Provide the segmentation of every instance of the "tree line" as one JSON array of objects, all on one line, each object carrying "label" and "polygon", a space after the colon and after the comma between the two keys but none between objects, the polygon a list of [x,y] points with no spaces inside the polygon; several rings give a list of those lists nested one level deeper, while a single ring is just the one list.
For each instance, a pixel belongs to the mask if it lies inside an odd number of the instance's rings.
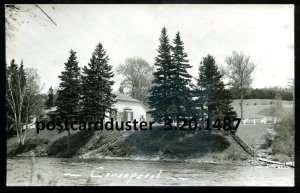
[{"label": "tree line", "polygon": [[6,65],[6,94],[7,132],[16,131],[20,146],[24,145],[24,143],[29,124],[34,117],[39,118],[43,113],[44,107],[49,108],[55,106],[57,107],[58,118],[65,120],[69,120],[86,118],[96,120],[97,118],[106,116],[106,113],[112,111],[116,96],[112,92],[112,85],[114,84],[112,66],[108,64],[109,58],[100,42],[96,47],[88,64],[81,69],[79,68],[75,50],[71,50],[69,57],[65,65],[64,69],[59,76],[61,81],[58,89],[55,94],[51,86],[48,92],[48,98],[45,102],[45,95],[40,93],[41,89],[38,75],[36,69],[24,69],[23,62],[18,66],[13,59],[9,65]]},{"label": "tree line", "polygon": [[225,89],[225,85],[222,78],[225,76],[229,79],[229,85],[237,92],[240,99],[241,112],[243,112],[243,99],[246,92],[252,82],[252,72],[254,71],[255,65],[249,60],[249,56],[246,56],[242,53],[233,52],[232,55],[226,58],[227,67],[223,68],[219,68],[213,56],[208,54],[200,63],[198,70],[198,75],[195,86],[191,81],[192,77],[187,70],[192,67],[189,63],[188,56],[184,49],[184,44],[178,31],[171,45],[167,32],[167,28],[163,27],[159,40],[160,44],[157,50],[158,54],[155,58],[155,71],[153,74],[154,78],[152,82],[153,86],[149,91],[149,102],[151,110],[150,112],[156,121],[161,122],[166,118],[170,118],[176,121],[178,128],[181,117],[192,117],[201,119],[208,118],[236,117],[237,115],[230,104],[232,97],[228,89]]},{"label": "tree line", "polygon": [[16,133],[18,138],[19,144],[23,146],[28,128],[30,123],[34,117],[39,117],[42,113],[44,106],[44,99],[41,93],[40,78],[38,75],[37,70],[32,68],[24,68],[23,62],[22,60],[20,65],[16,64],[14,58],[8,66],[6,63],[6,118],[6,131],[8,135],[12,135]]},{"label": "tree line", "polygon": [[[278,94],[280,95],[282,100],[292,101],[293,99],[293,93],[291,89],[285,88],[272,87],[268,88],[254,88],[256,89],[250,88],[248,91],[245,95],[244,99],[275,99]],[[231,89],[229,90],[233,98],[231,99],[239,99],[238,96],[233,89]]]},{"label": "tree line", "polygon": [[[201,60],[199,67],[199,74],[196,79],[197,83],[192,85],[192,77],[187,70],[192,67],[189,63],[187,54],[184,50],[184,44],[178,31],[171,45],[167,33],[167,29],[163,27],[159,40],[160,44],[157,50],[158,54],[155,58],[154,66],[152,66],[146,61],[140,58],[133,57],[125,59],[125,64],[120,64],[117,69],[117,74],[121,74],[125,79],[120,83],[119,92],[126,94],[141,101],[151,109],[149,112],[156,122],[162,122],[164,118],[171,118],[176,120],[178,126],[181,117],[192,117],[204,119],[206,117],[214,118],[228,116],[235,117],[236,113],[230,105],[232,101],[231,90],[225,89],[225,85],[223,81],[224,76],[229,78],[233,90],[239,93],[238,95],[241,99],[241,112],[242,110],[243,98],[250,86],[252,81],[251,74],[254,69],[254,65],[249,61],[249,57],[241,53],[233,52],[232,56],[226,58],[227,64],[227,69],[218,67],[213,56],[208,55]],[[69,59],[65,65],[65,69],[60,77],[61,81],[55,102],[59,116],[64,119],[80,118],[89,115],[94,119],[105,116],[107,112],[112,112],[111,106],[115,102],[111,87],[114,83],[110,79],[114,76],[108,63],[108,57],[100,42],[96,48],[87,67],[84,67],[81,73],[76,58],[76,52],[71,50]],[[53,91],[49,89],[49,100],[53,102]],[[72,92],[73,99],[68,99]],[[104,98],[105,94],[109,97]]]},{"label": "tree line", "polygon": [[[252,79],[251,75],[255,66],[243,53],[232,52],[232,56],[226,58],[227,67],[221,68],[217,65],[214,57],[209,54],[202,59],[198,68],[198,75],[196,78],[196,85],[192,83],[192,77],[187,71],[192,67],[188,60],[188,56],[184,48],[184,43],[178,31],[175,36],[171,44],[167,33],[167,29],[163,27],[159,40],[158,53],[155,59],[154,66],[149,65],[144,59],[132,57],[125,60],[125,64],[118,65],[117,74],[122,74],[125,78],[120,86],[119,91],[127,94],[144,102],[144,104],[149,105],[151,114],[155,121],[160,122],[165,118],[171,118],[179,125],[179,121],[181,117],[192,117],[200,119],[211,118],[221,118],[227,116],[236,117],[236,113],[230,104],[232,101],[232,91],[225,88],[226,84],[223,81],[224,76],[229,79],[229,85],[237,94],[241,100],[241,110],[242,112],[243,99],[251,85]],[[83,119],[96,120],[103,117],[114,110],[113,105],[116,101],[116,96],[112,91],[114,73],[110,64],[109,66],[109,58],[102,44],[98,43],[91,56],[89,63],[82,68],[79,67],[75,50],[71,50],[67,61],[64,65],[64,69],[59,76],[60,81],[56,94],[51,86],[48,93],[48,99],[45,104],[46,108],[57,106],[56,111],[60,119],[64,120]],[[30,110],[34,105],[29,105],[28,112],[24,114],[22,110],[31,102],[32,104],[37,101],[33,96],[39,96],[43,99],[44,95],[39,94],[39,87],[33,85],[40,85],[35,81],[28,81],[32,79],[29,72],[27,76],[23,69],[23,63],[20,67],[16,67],[13,60],[7,70],[7,105],[8,111],[11,111],[11,118],[18,133],[18,136],[22,134],[21,124],[29,121],[29,117],[35,113],[33,109],[30,115]]]},{"label": "tree line", "polygon": [[81,119],[84,117],[88,116],[95,121],[98,117],[105,117],[107,112],[111,112],[116,96],[112,92],[112,87],[114,83],[112,79],[114,75],[112,70],[112,66],[108,64],[109,58],[100,42],[96,47],[87,66],[85,66],[81,69],[79,68],[75,50],[71,50],[68,60],[65,64],[65,69],[59,77],[61,81],[57,93],[57,98],[55,103],[59,117],[64,120]]},{"label": "tree line", "polygon": [[[197,82],[194,86],[191,81],[193,78],[187,71],[191,66],[188,61],[188,57],[184,50],[184,45],[179,32],[175,35],[172,46],[167,33],[167,29],[163,27],[159,40],[160,44],[157,50],[158,54],[155,58],[155,63],[153,67],[149,63],[143,59],[134,57],[126,59],[125,64],[121,64],[117,69],[117,74],[122,74],[125,78],[121,84],[119,91],[144,102],[144,104],[150,107],[150,112],[156,121],[161,122],[166,117],[174,119],[178,123],[179,118],[185,116],[202,117],[202,119],[209,114],[217,116],[231,116],[235,114],[229,104],[232,99],[240,99],[241,114],[243,117],[243,100],[247,95],[252,83],[252,72],[254,71],[255,65],[250,61],[250,57],[243,54],[242,52],[238,53],[234,51],[231,56],[226,57],[226,66],[222,68],[218,67],[213,56],[208,55],[201,60],[199,68],[199,77],[195,77]],[[227,78],[230,82],[225,85],[222,79]],[[231,88],[229,89],[224,87],[227,85]]]}]

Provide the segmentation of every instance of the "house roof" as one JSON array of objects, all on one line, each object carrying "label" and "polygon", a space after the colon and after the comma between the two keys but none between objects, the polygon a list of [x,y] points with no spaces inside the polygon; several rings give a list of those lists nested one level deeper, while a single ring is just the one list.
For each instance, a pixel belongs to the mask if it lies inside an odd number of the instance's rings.
[{"label": "house roof", "polygon": [[122,93],[118,92],[114,92],[112,93],[116,95],[116,101],[123,101],[132,102],[139,103],[146,111],[147,113],[149,110],[149,109],[148,105],[143,104],[141,101],[131,97]]},{"label": "house roof", "polygon": [[[146,110],[146,111],[148,110],[147,106],[146,106],[140,101],[131,97],[126,95],[119,92],[114,92],[112,93],[116,95],[116,101],[122,101],[133,102],[141,104]],[[56,107],[52,107],[49,109],[44,109],[44,113],[47,114],[56,114],[57,107],[55,106]],[[79,109],[78,111],[80,111]]]},{"label": "house roof", "polygon": [[131,97],[126,95],[119,92],[114,92],[113,94],[117,95],[116,96],[116,100],[119,101],[117,100],[124,101],[136,102],[140,103],[140,101]]}]

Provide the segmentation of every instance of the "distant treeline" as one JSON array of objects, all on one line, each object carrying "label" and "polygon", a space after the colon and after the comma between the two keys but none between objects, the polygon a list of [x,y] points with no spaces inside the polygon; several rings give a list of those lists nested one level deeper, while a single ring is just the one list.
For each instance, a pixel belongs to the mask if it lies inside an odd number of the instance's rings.
[{"label": "distant treeline", "polygon": [[[257,89],[259,88],[253,89],[249,89],[249,90],[244,97],[244,99],[275,99],[276,95],[281,96],[279,97],[283,100],[292,101],[293,99],[293,94],[292,89],[286,88],[282,88],[273,87],[269,88],[265,88]],[[233,89],[229,89],[233,100],[238,99],[239,99],[239,95]]]}]

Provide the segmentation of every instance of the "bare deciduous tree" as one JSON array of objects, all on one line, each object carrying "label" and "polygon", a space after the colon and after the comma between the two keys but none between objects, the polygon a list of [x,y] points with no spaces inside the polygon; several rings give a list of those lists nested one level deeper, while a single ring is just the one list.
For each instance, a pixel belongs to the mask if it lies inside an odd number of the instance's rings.
[{"label": "bare deciduous tree", "polygon": [[251,86],[253,80],[252,76],[253,70],[254,72],[255,67],[254,63],[250,61],[250,56],[245,56],[243,52],[238,53],[235,51],[233,51],[231,56],[227,57],[226,57],[225,61],[227,65],[222,71],[228,79],[229,81],[229,85],[233,87],[232,88],[236,90],[239,96],[240,100],[241,119],[243,119],[243,102],[244,96]]},{"label": "bare deciduous tree", "polygon": [[[22,128],[22,118],[23,114],[22,107],[23,107],[26,93],[25,82],[25,77],[22,63],[19,69],[15,68],[15,69],[16,70],[12,71],[7,70],[6,73],[7,80],[6,89],[6,99],[9,104],[10,109],[11,108],[13,116],[12,119],[13,119],[15,128],[17,132],[17,136],[20,145],[23,145],[22,140],[23,142],[24,134]],[[11,62],[14,63],[14,61]]]},{"label": "bare deciduous tree", "polygon": [[[35,114],[38,112],[36,108],[32,108],[36,105],[37,101],[35,97],[40,93],[41,89],[39,85],[39,77],[35,69],[27,69],[23,70],[23,66],[22,63],[19,69],[16,65],[14,70],[6,70],[6,82],[7,80],[6,87],[6,100],[11,111],[13,116],[9,119],[13,120],[16,132],[17,132],[17,137],[20,145],[24,145],[25,140],[29,122],[30,118],[30,115]],[[26,129],[24,131],[23,124]]]},{"label": "bare deciduous tree", "polygon": [[42,87],[40,87],[40,78],[37,72],[37,69],[31,68],[27,68],[25,69],[26,79],[26,83],[25,87],[26,91],[25,96],[25,129],[26,127],[22,140],[22,144],[24,144],[27,131],[28,131],[28,124],[29,126],[31,116],[33,115],[37,118],[41,113],[42,108],[43,110],[43,101],[39,100],[41,96],[39,95],[42,89]]},{"label": "bare deciduous tree", "polygon": [[122,82],[119,90],[124,92],[126,94],[145,103],[148,99],[148,90],[151,88],[152,84],[154,67],[149,65],[149,63],[143,59],[134,57],[133,57],[125,59],[125,64],[123,64],[119,65],[117,69],[117,74],[122,74],[125,78]]},{"label": "bare deciduous tree", "polygon": [[[30,21],[30,19],[34,19],[35,21],[39,22],[40,26],[45,24],[45,22],[49,22],[56,26],[58,25],[55,22],[44,9],[40,6],[36,4],[26,5],[11,4],[7,4],[6,6],[5,4],[5,17],[6,39],[8,39],[12,40],[14,36],[14,34],[22,24],[31,22]],[[55,8],[55,6],[52,6],[53,11]]]}]

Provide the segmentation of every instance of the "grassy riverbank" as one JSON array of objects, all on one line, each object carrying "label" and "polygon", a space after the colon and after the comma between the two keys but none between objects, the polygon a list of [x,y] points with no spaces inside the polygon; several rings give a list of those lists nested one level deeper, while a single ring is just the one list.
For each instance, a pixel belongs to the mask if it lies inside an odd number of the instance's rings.
[{"label": "grassy riverbank", "polygon": [[[155,160],[173,160],[177,161],[188,160],[204,160],[208,162],[228,162],[253,159],[232,140],[232,138],[224,133],[210,133],[206,131],[202,131],[195,133],[184,131],[167,131],[159,126],[154,126],[152,131],[98,131],[94,132],[82,131],[71,131],[71,139],[70,137],[71,147],[69,153],[67,153],[67,132],[63,132],[43,130],[40,134],[36,133],[35,129],[29,130],[26,137],[26,141],[23,147],[18,147],[17,137],[13,137],[7,140],[7,148],[8,156],[28,156],[33,155],[37,156],[60,157],[64,157],[86,159],[132,159]],[[264,135],[266,130],[273,125],[242,125],[241,123],[237,133],[244,141],[253,147],[260,146],[264,143]],[[261,115],[261,111],[267,112],[271,105],[274,101],[263,99],[248,99],[244,101],[245,103],[245,115],[250,118],[255,118],[264,116],[268,116],[268,114]],[[291,158],[280,154],[272,155],[272,160],[284,162],[291,161]],[[288,108],[292,105],[290,101],[283,101],[284,107]],[[239,113],[237,99],[232,104]]]},{"label": "grassy riverbank", "polygon": [[219,132],[215,132],[211,133],[207,131],[201,131],[196,133],[185,131],[166,131],[160,126],[155,126],[152,131],[100,131],[92,132],[84,131],[72,132],[70,140],[71,144],[70,152],[67,154],[67,132],[48,131],[44,129],[40,134],[36,134],[34,130],[29,130],[28,135],[30,136],[22,148],[18,148],[16,137],[8,140],[8,156],[28,156],[30,155],[56,157],[69,157],[85,159],[115,158],[134,159],[161,160],[170,160],[205,159],[210,162],[229,160],[246,160],[251,157],[241,149],[230,137],[223,133]]}]

